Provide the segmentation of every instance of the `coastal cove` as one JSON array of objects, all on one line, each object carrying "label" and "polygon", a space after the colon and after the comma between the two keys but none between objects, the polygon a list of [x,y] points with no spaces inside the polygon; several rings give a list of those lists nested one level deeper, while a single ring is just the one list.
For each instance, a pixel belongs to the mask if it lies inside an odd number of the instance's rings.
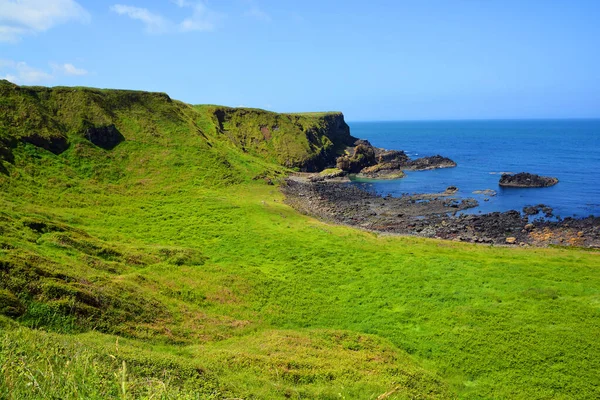
[{"label": "coastal cove", "polygon": [[[407,193],[440,193],[450,186],[458,187],[457,198],[476,198],[480,206],[462,211],[467,214],[514,210],[520,211],[527,205],[545,204],[553,208],[555,216],[580,218],[600,214],[600,120],[497,120],[493,121],[425,121],[383,122],[349,122],[352,135],[369,140],[375,146],[388,149],[403,150],[412,158],[441,154],[457,162],[457,167],[422,171],[407,171],[404,178],[394,180],[368,181],[355,180],[352,184],[369,191],[384,195],[400,196]],[[560,182],[553,187],[541,188],[502,188],[497,184],[502,172],[518,173],[523,171],[558,177]],[[497,194],[493,196],[472,192],[493,189]]]}]

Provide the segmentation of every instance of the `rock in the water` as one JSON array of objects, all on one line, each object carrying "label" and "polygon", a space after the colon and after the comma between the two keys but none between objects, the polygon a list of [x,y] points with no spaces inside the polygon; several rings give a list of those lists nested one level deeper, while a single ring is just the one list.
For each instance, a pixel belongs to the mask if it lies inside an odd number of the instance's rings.
[{"label": "rock in the water", "polygon": [[446,157],[439,155],[419,158],[411,161],[410,162],[407,169],[416,170],[427,170],[443,168],[447,168],[456,167],[457,164],[452,160]]},{"label": "rock in the water", "polygon": [[543,212],[544,213],[546,217],[552,217],[553,215],[553,208],[544,204],[537,204],[539,205],[531,206],[525,206],[523,209],[523,213],[530,216],[535,215],[541,212]]},{"label": "rock in the water", "polygon": [[375,147],[365,140],[358,140],[354,142],[354,146],[346,148],[346,154],[337,158],[335,167],[352,174],[360,173],[362,177],[374,179],[396,179],[404,176],[403,170],[427,170],[441,168],[455,167],[456,163],[448,158],[439,155],[411,160],[404,151],[392,150],[387,150]]},{"label": "rock in the water", "polygon": [[523,172],[512,175],[508,174],[504,174],[500,177],[499,185],[505,187],[512,187],[529,188],[546,187],[553,186],[559,182],[557,178],[553,177],[546,177],[524,172]]},{"label": "rock in the water", "polygon": [[393,163],[380,163],[373,166],[364,168],[356,175],[358,178],[375,179],[387,180],[398,179],[403,178],[406,174]]},{"label": "rock in the water", "polygon": [[379,163],[391,163],[398,164],[398,167],[407,165],[411,161],[404,151],[392,150],[386,150],[375,148],[377,161]]},{"label": "rock in the water", "polygon": [[496,196],[497,192],[494,190],[490,189],[487,189],[483,190],[476,190],[471,193],[476,194],[481,194],[487,196]]},{"label": "rock in the water", "polygon": [[125,139],[123,135],[117,129],[114,124],[110,124],[112,125],[97,127],[92,127],[88,128],[85,132],[85,137],[97,146],[109,150],[115,147]]}]

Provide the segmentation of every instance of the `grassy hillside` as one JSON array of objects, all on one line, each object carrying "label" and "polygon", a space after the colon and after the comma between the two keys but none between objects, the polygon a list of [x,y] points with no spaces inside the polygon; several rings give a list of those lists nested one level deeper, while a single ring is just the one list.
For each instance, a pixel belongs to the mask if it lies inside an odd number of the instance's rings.
[{"label": "grassy hillside", "polygon": [[335,165],[335,158],[344,152],[345,148],[353,144],[357,140],[350,135],[349,128],[345,122],[341,113],[310,113],[280,114],[258,109],[240,108],[232,108],[219,106],[201,105],[194,108],[201,113],[214,116],[206,130],[214,129],[218,133],[226,136],[239,148],[244,152],[248,152],[277,164],[306,171],[319,171],[330,165]]},{"label": "grassy hillside", "polygon": [[[6,150],[0,182],[0,398],[250,398],[445,399],[596,398],[600,396],[600,353],[595,339],[600,333],[600,281],[598,252],[578,250],[498,248],[404,237],[384,236],[326,224],[301,215],[285,205],[276,184],[286,170],[263,141],[243,141],[236,132],[252,131],[219,125],[214,106],[189,106],[159,94],[88,89],[16,88],[5,83],[0,101],[0,134]],[[125,140],[109,150],[94,145],[84,134],[89,127],[114,124]],[[23,138],[34,134],[44,139],[62,137],[69,144],[58,154]],[[294,137],[281,121],[294,117],[268,114],[266,121],[278,120],[281,137]],[[245,126],[244,112],[231,110],[230,124]]]}]

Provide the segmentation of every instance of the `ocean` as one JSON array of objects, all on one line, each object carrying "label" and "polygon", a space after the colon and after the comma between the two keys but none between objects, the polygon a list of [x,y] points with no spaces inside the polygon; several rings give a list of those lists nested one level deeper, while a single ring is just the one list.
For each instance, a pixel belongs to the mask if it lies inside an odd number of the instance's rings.
[{"label": "ocean", "polygon": [[[449,186],[459,187],[458,197],[475,197],[479,202],[480,206],[466,212],[471,213],[485,213],[497,211],[522,210],[524,206],[542,204],[548,205],[554,209],[554,215],[560,217],[585,217],[591,215],[600,216],[600,120],[499,120],[495,121],[447,121],[349,122],[352,136],[369,140],[374,146],[388,149],[403,150],[412,158],[439,154],[450,158],[458,164],[456,168],[408,172],[405,178],[388,181],[352,182],[364,189],[386,195],[400,196],[406,193],[429,193],[442,192]],[[546,188],[500,188],[498,182],[502,172],[529,172],[544,176],[553,176],[559,179],[558,185]],[[496,190],[497,195],[484,202],[486,196],[472,192],[486,189]]]}]

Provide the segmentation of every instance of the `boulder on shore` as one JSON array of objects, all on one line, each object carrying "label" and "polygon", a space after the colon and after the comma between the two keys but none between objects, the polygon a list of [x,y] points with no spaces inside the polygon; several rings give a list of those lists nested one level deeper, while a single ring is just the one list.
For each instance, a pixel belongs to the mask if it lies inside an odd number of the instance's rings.
[{"label": "boulder on shore", "polygon": [[524,172],[513,174],[503,174],[499,181],[499,185],[505,187],[535,188],[553,186],[559,182],[557,178],[553,177],[546,177]]}]

